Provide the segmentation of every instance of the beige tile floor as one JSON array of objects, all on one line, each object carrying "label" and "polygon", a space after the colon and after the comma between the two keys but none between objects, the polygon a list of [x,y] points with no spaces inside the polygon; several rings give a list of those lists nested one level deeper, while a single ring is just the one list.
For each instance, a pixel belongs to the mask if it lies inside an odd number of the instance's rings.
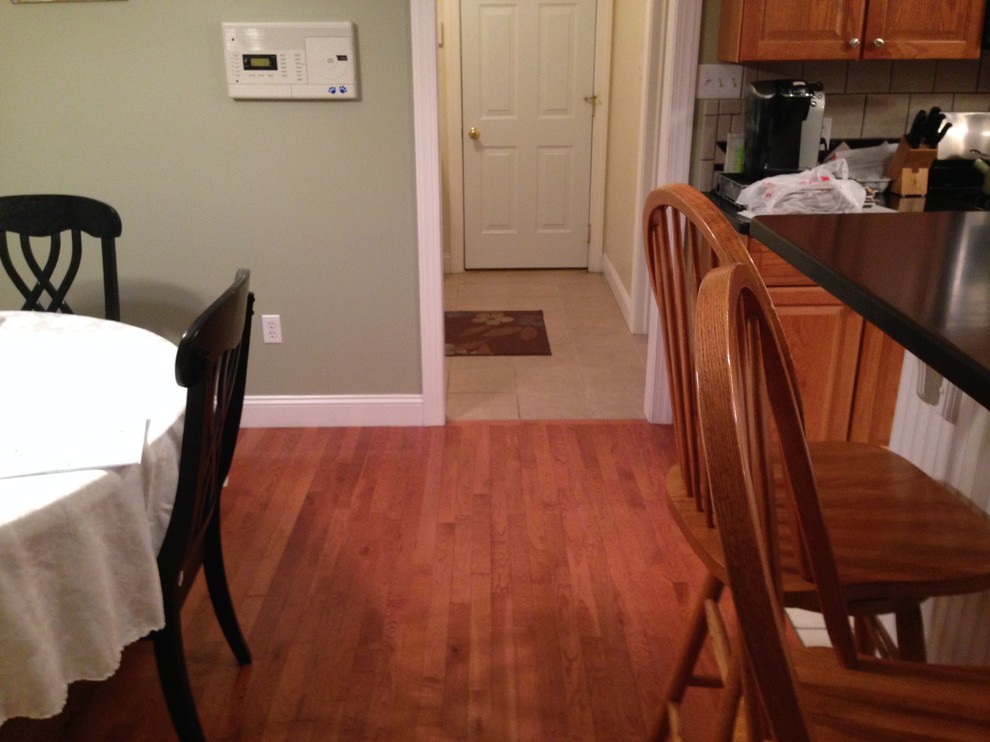
[{"label": "beige tile floor", "polygon": [[602,274],[565,270],[533,271],[475,271],[444,276],[444,307],[449,310],[543,310],[552,356],[448,357],[444,368],[448,420],[485,419],[619,419],[642,418],[647,348],[646,335],[631,335]]}]

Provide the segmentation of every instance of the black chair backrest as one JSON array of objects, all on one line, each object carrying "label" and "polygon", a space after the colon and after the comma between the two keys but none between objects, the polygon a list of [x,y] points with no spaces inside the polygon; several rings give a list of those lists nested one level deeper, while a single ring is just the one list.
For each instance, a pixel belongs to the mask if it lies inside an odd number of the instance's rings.
[{"label": "black chair backrest", "polygon": [[211,524],[217,522],[214,516],[231,463],[239,429],[244,397],[254,297],[249,291],[250,270],[240,269],[233,284],[192,323],[180,341],[176,357],[175,371],[177,383],[188,389],[177,491],[170,522],[158,558],[162,582],[171,582],[171,588],[179,591],[180,605],[203,560],[204,537]]},{"label": "black chair backrest", "polygon": [[[82,256],[82,232],[100,239],[102,250],[105,318],[120,320],[119,293],[114,239],[122,233],[121,220],[115,209],[107,204],[90,198],[70,195],[16,195],[0,197],[0,262],[24,298],[23,310],[31,310],[73,312],[65,298],[78,272]],[[16,266],[7,242],[7,232],[17,234],[22,256],[21,267]],[[62,253],[61,234],[71,232],[71,251],[56,275]],[[31,238],[50,238],[40,242]]]}]

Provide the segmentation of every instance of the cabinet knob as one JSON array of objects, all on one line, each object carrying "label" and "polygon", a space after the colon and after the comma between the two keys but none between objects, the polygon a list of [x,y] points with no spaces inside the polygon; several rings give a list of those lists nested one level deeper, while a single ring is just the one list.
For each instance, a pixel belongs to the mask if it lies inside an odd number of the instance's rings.
[{"label": "cabinet knob", "polygon": [[885,44],[885,42],[883,38],[877,38],[873,40],[873,46],[878,49],[883,47]]},{"label": "cabinet knob", "polygon": [[860,40],[861,39],[854,37],[849,40],[849,44],[850,48],[855,48],[859,46],[860,44]]},{"label": "cabinet knob", "polygon": [[469,138],[476,140],[480,138],[481,135],[480,130],[474,127],[471,127],[468,132]]}]

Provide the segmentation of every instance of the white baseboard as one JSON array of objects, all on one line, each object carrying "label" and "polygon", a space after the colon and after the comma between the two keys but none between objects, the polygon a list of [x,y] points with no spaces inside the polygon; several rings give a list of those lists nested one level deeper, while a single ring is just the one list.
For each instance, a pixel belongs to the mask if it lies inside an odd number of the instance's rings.
[{"label": "white baseboard", "polygon": [[422,395],[339,395],[335,396],[247,396],[245,400],[241,423],[242,427],[326,427],[397,426],[404,427],[425,425],[424,402]]},{"label": "white baseboard", "polygon": [[603,273],[630,332],[634,331],[632,300],[630,295],[623,285],[621,280],[618,275],[607,254],[603,256]]}]

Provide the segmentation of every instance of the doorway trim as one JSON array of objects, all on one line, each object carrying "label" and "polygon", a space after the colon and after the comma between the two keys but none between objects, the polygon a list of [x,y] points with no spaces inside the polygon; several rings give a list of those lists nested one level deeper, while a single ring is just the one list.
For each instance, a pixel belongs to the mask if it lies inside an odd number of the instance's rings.
[{"label": "doorway trim", "polygon": [[439,126],[436,0],[410,0],[412,71],[412,99],[413,105],[419,288],[421,353],[422,425],[437,426],[445,424],[443,298],[443,244],[441,222],[442,213]]},{"label": "doorway trim", "polygon": [[[445,420],[442,287],[443,279],[443,256],[439,120],[437,21],[436,0],[410,0],[414,132],[416,173],[417,232],[419,263],[421,363],[423,401],[422,416],[424,425],[443,425]],[[697,0],[651,0],[651,37],[648,43],[650,65],[647,77],[661,84],[648,86],[646,109],[650,128],[644,131],[644,183],[657,184],[688,180],[702,10]],[[669,422],[670,405],[664,366],[655,362],[659,352],[658,313],[650,301],[649,348],[644,407],[647,419],[654,423]],[[635,260],[633,283],[641,295],[647,279],[641,256]],[[463,268],[463,239],[460,252]],[[610,7],[613,0],[601,0]],[[460,146],[459,125],[456,140]],[[596,86],[599,67],[596,62]]]},{"label": "doorway trim", "polygon": [[[441,132],[444,161],[444,176],[449,213],[445,214],[445,241],[450,253],[443,256],[444,271],[455,273],[464,272],[463,135],[461,83],[461,31],[460,0],[443,0],[443,15],[441,19],[440,44],[445,60],[444,79],[445,85],[443,101],[445,126]],[[587,261],[589,271],[599,273],[603,271],[605,182],[612,28],[613,0],[600,0],[596,3],[595,68],[592,94],[599,100],[592,122],[589,215],[590,229]]]},{"label": "doorway trim", "polygon": [[[662,184],[689,181],[697,73],[703,12],[701,3],[694,0],[653,0],[651,6],[651,28],[647,45],[648,51],[647,93],[644,110],[641,204],[649,191]],[[641,230],[637,230],[638,246],[634,255],[632,284],[635,311],[647,313],[648,345],[644,408],[646,419],[652,423],[667,424],[673,420],[665,364],[659,361],[663,352],[659,329],[659,313],[653,297],[645,262]]]}]

